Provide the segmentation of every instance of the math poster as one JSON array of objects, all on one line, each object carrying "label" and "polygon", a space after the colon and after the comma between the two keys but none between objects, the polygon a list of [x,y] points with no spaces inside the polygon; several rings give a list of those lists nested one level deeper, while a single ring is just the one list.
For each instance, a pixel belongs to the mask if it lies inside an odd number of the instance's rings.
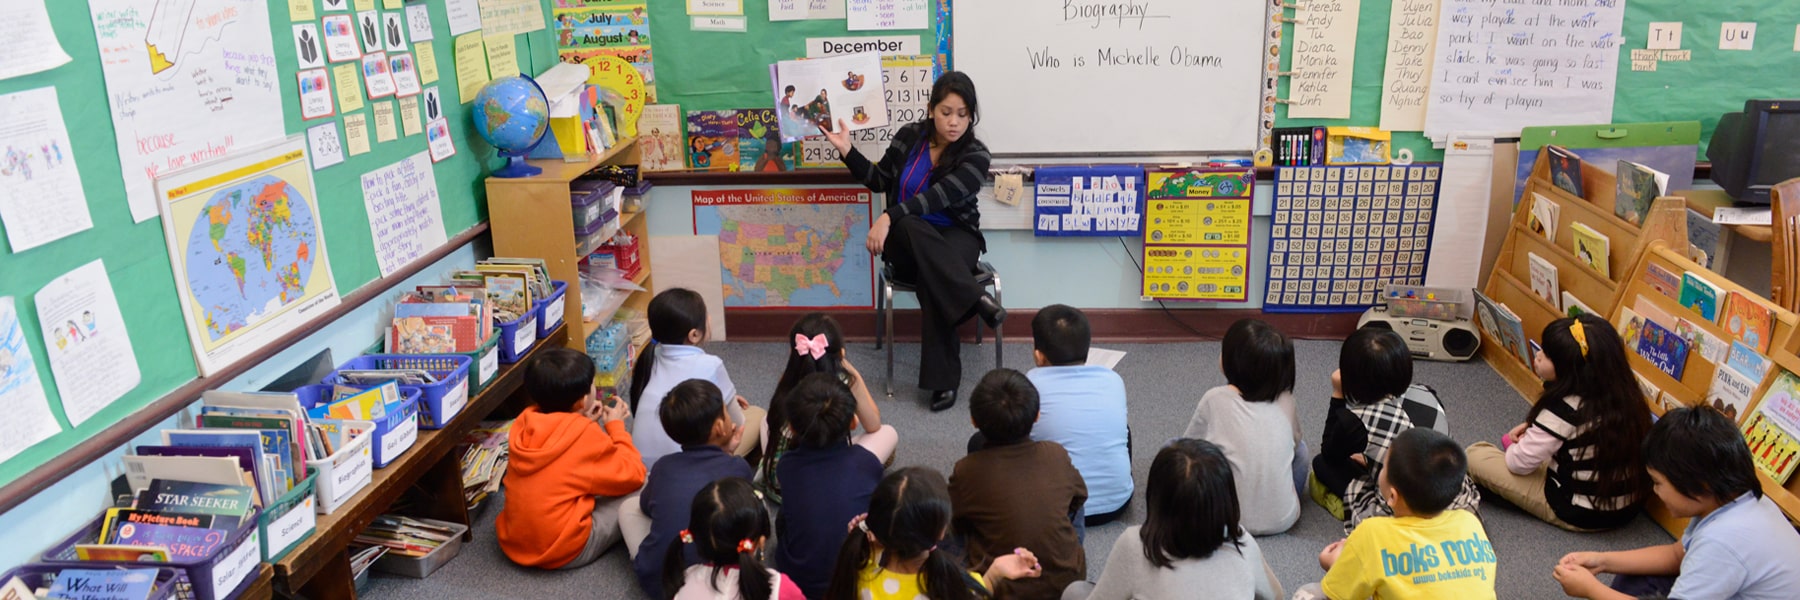
[{"label": "math poster", "polygon": [[134,223],[158,216],[153,181],[163,174],[281,138],[285,135],[283,103],[266,3],[189,0],[91,0],[89,6],[98,45],[127,200]]},{"label": "math poster", "polygon": [[1182,300],[1240,302],[1248,300],[1248,280],[1251,237],[1251,195],[1254,184],[1253,169],[1233,168],[1229,169],[1182,169],[1150,170],[1146,175],[1148,197],[1144,204],[1142,296],[1145,300]]},{"label": "math poster", "polygon": [[558,0],[553,11],[554,27],[558,42],[559,55],[564,62],[593,64],[596,56],[615,56],[631,64],[643,75],[647,103],[656,103],[656,82],[647,4],[641,0]]},{"label": "math poster", "polygon": [[1424,282],[1441,170],[1440,164],[1416,164],[1409,166],[1336,166],[1281,167],[1277,173],[1275,205],[1271,227],[1265,311],[1306,312],[1360,311],[1376,303],[1378,294],[1386,284],[1419,285]]}]

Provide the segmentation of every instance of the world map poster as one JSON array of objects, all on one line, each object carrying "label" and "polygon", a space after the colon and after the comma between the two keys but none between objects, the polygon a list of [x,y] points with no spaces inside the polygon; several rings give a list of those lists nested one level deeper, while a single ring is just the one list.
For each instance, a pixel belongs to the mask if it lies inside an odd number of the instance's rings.
[{"label": "world map poster", "polygon": [[840,189],[754,189],[693,191],[695,234],[718,236],[725,307],[774,308],[873,307],[873,261],[864,244],[870,225],[871,192],[861,188]]},{"label": "world map poster", "polygon": [[206,376],[246,356],[339,303],[328,261],[304,136],[293,136],[281,142],[158,179],[157,196],[183,310],[201,374]]}]

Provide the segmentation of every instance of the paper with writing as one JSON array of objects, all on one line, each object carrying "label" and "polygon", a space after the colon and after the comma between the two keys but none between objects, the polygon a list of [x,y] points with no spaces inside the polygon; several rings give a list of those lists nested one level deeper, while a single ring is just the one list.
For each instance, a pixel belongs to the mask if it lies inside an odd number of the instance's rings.
[{"label": "paper with writing", "polygon": [[295,22],[308,21],[315,19],[316,15],[314,7],[314,0],[287,0],[290,20]]},{"label": "paper with writing", "polygon": [[397,129],[395,121],[395,112],[392,102],[384,100],[375,102],[373,106],[373,119],[377,142],[388,142],[397,138]]},{"label": "paper with writing", "polygon": [[845,0],[845,9],[848,29],[853,31],[866,30],[923,29],[927,26],[928,15],[932,9],[932,2],[925,0]]},{"label": "paper with writing", "polygon": [[768,0],[770,21],[846,19],[845,0]]},{"label": "paper with writing", "polygon": [[331,63],[355,60],[361,57],[361,51],[357,38],[354,18],[347,14],[326,16],[322,21],[325,53]]},{"label": "paper with writing", "polygon": [[438,79],[438,67],[433,44],[429,42],[419,42],[414,44],[415,65],[420,83],[424,84],[435,83]]},{"label": "paper with writing", "polygon": [[360,81],[357,64],[352,63],[333,66],[331,70],[339,105],[339,112],[348,113],[359,110],[364,106]]},{"label": "paper with writing", "polygon": [[1683,26],[1682,22],[1655,22],[1649,23],[1646,43],[1648,49],[1659,50],[1673,50],[1681,48],[1681,38]]},{"label": "paper with writing", "polygon": [[1349,118],[1360,0],[1315,0],[1306,3],[1306,9],[1295,29],[1287,115],[1291,118]]},{"label": "paper with writing", "polygon": [[439,118],[429,121],[426,130],[430,155],[433,162],[440,162],[454,155],[456,151],[447,122],[444,118]]},{"label": "paper with writing", "polygon": [[421,133],[423,129],[422,121],[420,117],[419,100],[417,96],[399,98],[399,118],[402,126],[403,136],[408,137]]},{"label": "paper with writing", "polygon": [[301,71],[297,74],[301,113],[303,120],[310,120],[334,115],[333,102],[326,69],[320,68]]},{"label": "paper with writing", "polygon": [[1395,0],[1391,11],[1382,93],[1380,128],[1391,131],[1418,131],[1424,129],[1427,95],[1429,91],[1439,8],[1439,0]]},{"label": "paper with writing", "polygon": [[8,416],[0,421],[0,462],[4,462],[24,450],[60,432],[61,427],[51,412],[47,397],[17,312],[15,297],[0,297],[0,354],[8,358],[0,364],[0,410]]},{"label": "paper with writing", "polygon": [[451,36],[459,36],[482,28],[481,11],[478,0],[444,0],[444,6]]},{"label": "paper with writing", "polygon": [[0,80],[43,71],[68,63],[71,59],[63,50],[52,29],[45,6],[46,0],[8,0],[0,3],[0,39],[7,40],[0,48]]},{"label": "paper with writing", "polygon": [[55,88],[45,87],[0,96],[0,113],[9,116],[0,122],[0,148],[5,148],[5,154],[0,157],[0,221],[4,222],[8,243],[15,254],[91,228],[92,222],[82,182]]},{"label": "paper with writing", "polygon": [[688,15],[730,16],[743,14],[743,0],[686,0],[686,9]]},{"label": "paper with writing", "polygon": [[344,123],[347,150],[350,156],[360,155],[370,151],[370,143],[366,116],[362,113],[356,113],[345,116]]},{"label": "paper with writing", "polygon": [[481,28],[489,35],[509,35],[544,30],[547,22],[542,10],[541,0],[478,0]]},{"label": "paper with writing", "polygon": [[1503,5],[1481,0],[1442,0],[1425,132],[1433,140],[1443,140],[1451,131],[1490,131],[1501,136],[1514,136],[1524,126],[1599,123],[1612,122],[1624,0],[1559,0],[1553,5]]},{"label": "paper with writing", "polygon": [[1753,50],[1757,22],[1726,22],[1721,24],[1721,30],[1719,40],[1719,50],[1731,50],[1748,51]]},{"label": "paper with writing", "polygon": [[443,223],[434,171],[427,152],[421,152],[393,164],[361,175],[361,184],[381,275],[386,276],[445,243],[447,238]]},{"label": "paper with writing", "polygon": [[34,296],[48,360],[66,416],[72,426],[78,426],[137,386],[140,381],[139,368],[121,312],[103,261],[95,260],[50,282]]},{"label": "paper with writing", "polygon": [[[174,10],[149,12],[140,0],[92,0],[88,3],[98,46],[126,196],[134,222],[142,222],[158,215],[153,181],[160,174],[222,157],[236,149],[258,145],[285,136],[283,107],[266,2],[204,3],[177,17]],[[174,8],[183,2],[164,0],[157,5]]]},{"label": "paper with writing", "polygon": [[402,53],[389,56],[390,75],[394,82],[397,96],[404,97],[415,96],[421,92],[421,87],[413,55]]},{"label": "paper with writing", "polygon": [[496,78],[519,75],[519,71],[517,57],[514,45],[514,36],[510,34],[497,35],[489,34],[484,34],[483,39],[490,78]]},{"label": "paper with writing", "polygon": [[690,28],[695,31],[742,32],[747,31],[747,17],[739,16],[692,16]]},{"label": "paper with writing", "polygon": [[368,98],[372,100],[391,96],[396,93],[396,85],[391,73],[391,67],[384,52],[374,52],[363,56],[361,63],[364,81],[367,87]]},{"label": "paper with writing", "polygon": [[480,31],[455,37],[454,42],[454,56],[460,101],[465,104],[471,102],[479,91],[489,80],[489,69],[483,43],[483,35]]},{"label": "paper with writing", "polygon": [[405,6],[405,11],[408,35],[415,45],[420,42],[427,41],[434,39],[431,23],[429,5],[424,3]]}]

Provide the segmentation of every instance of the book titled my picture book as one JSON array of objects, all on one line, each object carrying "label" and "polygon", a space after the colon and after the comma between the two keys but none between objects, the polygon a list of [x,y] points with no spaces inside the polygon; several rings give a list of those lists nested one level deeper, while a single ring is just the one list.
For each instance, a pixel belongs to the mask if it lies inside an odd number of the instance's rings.
[{"label": "book titled my picture book", "polygon": [[1582,168],[1582,163],[1578,155],[1563,147],[1554,145],[1549,145],[1544,148],[1549,154],[1548,160],[1551,178],[1551,182],[1556,186],[1579,198],[1585,198]]},{"label": "book titled my picture book", "polygon": [[1667,174],[1637,163],[1621,159],[1617,164],[1615,192],[1615,215],[1634,225],[1641,225],[1646,217],[1655,198],[1664,194],[1669,178]]},{"label": "book titled my picture book", "polygon": [[1720,298],[1723,293],[1721,288],[1702,277],[1691,272],[1684,272],[1680,303],[1709,321],[1717,322]]},{"label": "book titled my picture book", "polygon": [[1583,224],[1578,222],[1571,225],[1574,252],[1580,260],[1587,264],[1601,275],[1610,278],[1609,260],[1610,256],[1610,238]]}]

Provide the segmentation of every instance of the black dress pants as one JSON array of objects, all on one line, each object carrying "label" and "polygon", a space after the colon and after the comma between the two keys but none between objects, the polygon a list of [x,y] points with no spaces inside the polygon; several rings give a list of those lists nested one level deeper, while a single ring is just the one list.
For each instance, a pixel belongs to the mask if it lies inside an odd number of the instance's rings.
[{"label": "black dress pants", "polygon": [[955,226],[937,227],[918,216],[906,216],[892,222],[884,244],[882,260],[889,264],[894,278],[914,286],[922,312],[920,388],[932,391],[956,390],[961,382],[960,341],[955,327],[973,315],[976,303],[985,290],[975,281],[974,270],[980,251],[980,241],[974,234]]}]

